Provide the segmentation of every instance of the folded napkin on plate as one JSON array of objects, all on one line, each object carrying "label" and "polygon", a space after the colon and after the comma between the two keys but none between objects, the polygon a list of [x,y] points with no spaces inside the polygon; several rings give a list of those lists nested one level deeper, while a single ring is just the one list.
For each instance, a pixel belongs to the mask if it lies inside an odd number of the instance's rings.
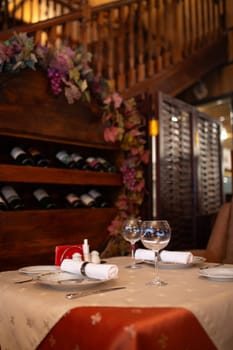
[{"label": "folded napkin on plate", "polygon": [[[180,263],[186,264],[194,262],[193,261],[193,255],[191,252],[187,252],[171,251],[164,250],[160,253],[160,257],[163,262]],[[147,260],[154,260],[154,253],[152,250],[146,249],[137,249],[135,253],[135,257],[136,259]]]},{"label": "folded napkin on plate", "polygon": [[85,276],[89,278],[97,279],[102,280],[106,280],[110,279],[117,278],[118,274],[118,268],[116,265],[110,264],[102,264],[88,263],[75,261],[72,259],[64,259],[62,262],[60,267],[62,271],[63,271],[75,274],[81,277]]}]

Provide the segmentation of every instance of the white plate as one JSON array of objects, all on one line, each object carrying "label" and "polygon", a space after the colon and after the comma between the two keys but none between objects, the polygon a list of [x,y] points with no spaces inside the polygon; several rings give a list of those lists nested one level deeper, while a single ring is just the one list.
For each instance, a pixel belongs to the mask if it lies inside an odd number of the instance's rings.
[{"label": "white plate", "polygon": [[210,268],[203,269],[199,271],[199,276],[207,278],[214,281],[219,281],[221,282],[228,281],[226,282],[233,281],[233,268],[231,264],[230,266],[222,267],[217,267],[213,268],[209,267]]},{"label": "white plate", "polygon": [[21,273],[26,274],[31,276],[35,276],[46,273],[58,271],[59,269],[59,267],[54,265],[39,265],[37,266],[29,266],[21,268],[18,271]]},{"label": "white plate", "polygon": [[[159,268],[166,269],[180,269],[189,268],[195,266],[199,264],[202,264],[206,260],[204,257],[194,256],[194,258],[193,262],[189,263],[178,263],[168,262],[160,261],[159,264]],[[153,261],[147,261],[145,260],[144,262],[155,265]]]},{"label": "white plate", "polygon": [[97,284],[104,283],[111,280],[103,280],[93,279],[83,278],[83,279],[78,276],[77,275],[61,271],[57,271],[55,272],[47,273],[39,275],[36,281],[42,284],[58,288],[75,288],[79,287],[80,289],[94,286]]}]

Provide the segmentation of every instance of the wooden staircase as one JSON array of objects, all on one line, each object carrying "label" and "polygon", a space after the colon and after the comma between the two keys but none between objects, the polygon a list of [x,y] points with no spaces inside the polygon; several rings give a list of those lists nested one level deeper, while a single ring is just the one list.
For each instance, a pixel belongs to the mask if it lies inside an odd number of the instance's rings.
[{"label": "wooden staircase", "polygon": [[[34,36],[37,41],[43,44],[49,43],[55,45],[65,43],[72,46],[83,44],[93,55],[93,62],[97,75],[103,76],[111,82],[115,89],[126,98],[147,93],[152,94],[159,90],[174,96],[201,79],[204,75],[227,62],[227,34],[225,28],[225,0],[210,0],[206,1],[198,0],[142,0],[121,0],[94,7],[87,1],[43,1],[33,2],[29,0],[17,1],[15,0],[2,10],[4,30],[0,32],[0,40],[6,40],[16,32],[26,32]],[[26,24],[6,29],[9,18],[25,22]],[[36,7],[38,15],[38,22],[34,23]]]}]

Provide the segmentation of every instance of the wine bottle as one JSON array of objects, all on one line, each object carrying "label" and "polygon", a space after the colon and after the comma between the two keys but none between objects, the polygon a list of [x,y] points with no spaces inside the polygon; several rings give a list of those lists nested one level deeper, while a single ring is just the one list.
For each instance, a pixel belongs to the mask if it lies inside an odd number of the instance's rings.
[{"label": "wine bottle", "polygon": [[36,166],[43,167],[48,167],[49,165],[49,161],[40,151],[33,147],[30,147],[28,150],[29,153],[33,159]]},{"label": "wine bottle", "polygon": [[109,172],[116,173],[116,167],[109,162],[103,158],[102,157],[98,157],[97,160],[101,165],[102,166],[104,171]]},{"label": "wine bottle", "polygon": [[66,202],[69,207],[74,208],[79,208],[84,207],[82,200],[75,194],[73,193],[68,193],[65,197]]},{"label": "wine bottle", "polygon": [[108,207],[108,205],[106,201],[104,199],[102,194],[95,189],[91,189],[89,192],[88,190],[88,194],[95,200],[96,206],[101,208]]},{"label": "wine bottle", "polygon": [[90,168],[90,170],[97,171],[103,171],[103,169],[100,163],[101,162],[98,162],[97,158],[92,157],[88,157],[86,160],[87,163]]},{"label": "wine bottle", "polygon": [[15,147],[11,150],[10,154],[13,159],[19,164],[22,165],[31,166],[35,165],[35,164],[32,158],[23,148],[19,147]]},{"label": "wine bottle", "polygon": [[79,169],[80,170],[90,170],[90,168],[86,161],[85,160],[80,154],[76,153],[72,153],[71,155],[71,159],[75,162],[75,168]]},{"label": "wine bottle", "polygon": [[46,209],[51,209],[56,208],[56,204],[55,203],[49,194],[42,188],[37,188],[33,193],[33,194],[35,198],[38,202],[41,207],[41,208]]},{"label": "wine bottle", "polygon": [[82,202],[85,207],[97,207],[97,205],[93,197],[92,197],[88,194],[86,193],[84,193],[80,195],[80,198]]},{"label": "wine bottle", "polygon": [[22,200],[18,194],[12,186],[6,185],[1,188],[1,192],[10,209],[15,210],[20,210],[24,208],[24,205]]},{"label": "wine bottle", "polygon": [[4,197],[0,196],[0,211],[4,211],[8,210],[8,207],[6,201],[2,198]]},{"label": "wine bottle", "polygon": [[75,168],[75,162],[68,153],[64,150],[57,152],[56,155],[56,159],[58,159],[59,163],[64,167],[71,168]]}]

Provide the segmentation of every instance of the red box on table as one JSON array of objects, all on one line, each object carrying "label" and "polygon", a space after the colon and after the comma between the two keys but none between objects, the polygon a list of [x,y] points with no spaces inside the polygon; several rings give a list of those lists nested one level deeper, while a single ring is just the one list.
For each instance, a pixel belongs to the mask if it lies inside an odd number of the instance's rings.
[{"label": "red box on table", "polygon": [[72,257],[74,253],[78,253],[81,254],[83,260],[83,249],[82,244],[78,244],[76,245],[68,245],[56,246],[55,251],[55,264],[56,266],[60,266],[63,260],[69,258],[67,259],[72,259]]}]

